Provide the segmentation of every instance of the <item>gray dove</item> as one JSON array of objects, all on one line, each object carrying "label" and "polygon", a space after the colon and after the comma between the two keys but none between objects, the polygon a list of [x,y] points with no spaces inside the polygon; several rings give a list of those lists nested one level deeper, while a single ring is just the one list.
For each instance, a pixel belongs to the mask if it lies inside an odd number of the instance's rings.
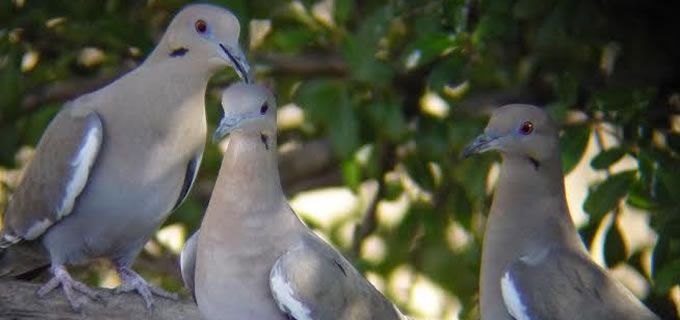
[{"label": "gray dove", "polygon": [[527,320],[542,319],[563,320],[572,319],[595,320],[648,320],[659,319],[626,289],[591,260],[573,224],[566,202],[557,128],[546,112],[535,106],[515,104],[502,107],[494,112],[483,134],[477,137],[464,151],[465,156],[492,150],[498,150],[503,158],[484,237],[480,285],[480,308],[482,320]]},{"label": "gray dove", "polygon": [[239,83],[231,86],[223,94],[224,117],[215,133],[217,141],[229,132],[230,136],[213,193],[200,230],[189,242],[182,254],[182,272],[188,285],[193,288],[200,312],[208,320],[231,318],[236,319],[407,319],[337,251],[307,228],[289,206],[282,191],[277,162],[277,140],[276,103],[271,93],[263,87]]},{"label": "gray dove", "polygon": [[[41,242],[48,257],[52,278],[36,292],[42,298],[59,285],[75,310],[84,302],[75,291],[97,300],[95,291],[70,276],[65,265],[81,264],[97,258],[104,258],[112,261],[122,281],[116,292],[136,291],[144,298],[147,307],[152,307],[153,295],[171,298],[175,296],[148,283],[130,267],[143,246],[171,212],[180,205],[189,192],[201,161],[207,132],[204,97],[208,81],[213,74],[226,67],[233,67],[242,78],[248,80],[249,66],[239,45],[239,20],[229,11],[214,5],[188,5],[176,15],[157,46],[140,66],[105,87],[68,102],[51,122],[41,138],[34,155],[8,205],[0,238],[0,248],[10,252],[18,242]],[[13,269],[9,260],[0,262],[4,275],[15,275],[20,268]]]}]

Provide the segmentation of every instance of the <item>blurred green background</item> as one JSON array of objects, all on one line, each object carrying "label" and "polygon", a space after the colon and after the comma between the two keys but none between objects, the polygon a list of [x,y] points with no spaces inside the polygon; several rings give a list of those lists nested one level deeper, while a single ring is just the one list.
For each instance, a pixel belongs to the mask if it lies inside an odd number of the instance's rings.
[{"label": "blurred green background", "polygon": [[[464,161],[458,156],[463,146],[482,130],[490,110],[505,103],[522,102],[545,106],[563,126],[562,148],[570,209],[582,236],[597,262],[611,268],[613,274],[665,320],[677,318],[680,300],[680,78],[679,3],[675,1],[607,0],[370,0],[229,0],[212,2],[230,8],[241,19],[243,45],[260,81],[276,92],[278,98],[282,181],[295,209],[310,226],[348,255],[373,283],[406,312],[420,319],[478,319],[477,296],[481,241],[500,157],[492,154]],[[0,2],[0,192],[3,208],[47,123],[65,101],[99,87],[142,62],[173,15],[186,1],[171,0],[125,1],[59,1],[7,0]],[[147,277],[171,289],[180,290],[176,258],[185,237],[199,225],[221,161],[220,146],[209,144],[192,194],[147,247],[135,266]],[[219,116],[219,91],[235,79],[233,72],[225,72],[212,79],[207,101],[208,123],[213,129]],[[118,281],[106,264],[96,263],[94,268],[82,268],[79,273],[94,285],[115,286]]]}]

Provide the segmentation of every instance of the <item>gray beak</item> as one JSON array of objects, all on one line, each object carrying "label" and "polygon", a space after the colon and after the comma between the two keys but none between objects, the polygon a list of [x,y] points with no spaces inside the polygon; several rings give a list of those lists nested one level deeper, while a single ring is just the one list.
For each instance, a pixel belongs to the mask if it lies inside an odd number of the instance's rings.
[{"label": "gray beak", "polygon": [[485,134],[481,134],[474,139],[468,146],[466,146],[462,153],[462,158],[466,158],[474,154],[478,154],[489,150],[494,147],[494,142],[498,137],[492,137]]},{"label": "gray beak", "polygon": [[251,122],[260,118],[264,118],[264,115],[259,112],[254,112],[239,114],[232,114],[226,113],[221,120],[213,135],[213,142],[217,143],[227,135],[247,123]]},{"label": "gray beak", "polygon": [[221,42],[219,45],[232,65],[232,66],[239,76],[246,83],[251,83],[254,79],[250,73],[251,69],[249,64],[242,50],[238,47],[234,48],[229,48],[225,47]]},{"label": "gray beak", "polygon": [[213,143],[218,143],[235,128],[237,127],[240,121],[236,118],[225,115],[221,120],[213,135],[212,139]]}]

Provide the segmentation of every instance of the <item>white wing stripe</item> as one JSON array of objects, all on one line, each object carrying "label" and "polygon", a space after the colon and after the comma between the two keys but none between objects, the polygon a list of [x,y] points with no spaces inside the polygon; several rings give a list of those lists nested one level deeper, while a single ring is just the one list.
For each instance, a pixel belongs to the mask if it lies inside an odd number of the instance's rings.
[{"label": "white wing stripe", "polygon": [[94,163],[100,147],[102,138],[102,131],[100,126],[94,126],[86,132],[86,136],[75,158],[71,161],[71,165],[74,169],[73,175],[71,179],[67,184],[65,193],[60,205],[56,213],[58,220],[69,214],[73,208],[77,196],[81,193],[85,186],[88,179],[89,173],[91,168]]},{"label": "white wing stripe", "polygon": [[287,281],[284,278],[280,269],[280,264],[277,262],[272,269],[270,276],[270,287],[275,300],[280,310],[288,314],[297,320],[312,320],[310,313],[312,312],[301,302],[296,299],[293,294],[293,289]]},{"label": "white wing stripe", "polygon": [[522,303],[520,295],[509,273],[510,272],[506,272],[501,280],[501,291],[504,302],[506,307],[508,311],[515,319],[520,320],[531,320],[527,313],[526,306]]}]

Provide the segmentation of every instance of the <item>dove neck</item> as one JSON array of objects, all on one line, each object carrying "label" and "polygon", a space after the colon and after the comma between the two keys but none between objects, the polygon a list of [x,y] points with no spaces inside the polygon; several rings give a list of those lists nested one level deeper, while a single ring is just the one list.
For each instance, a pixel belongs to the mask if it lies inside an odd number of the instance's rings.
[{"label": "dove neck", "polygon": [[[499,214],[528,215],[538,212],[542,215],[556,215],[562,218],[570,219],[568,212],[565,195],[564,180],[560,155],[557,155],[539,162],[522,156],[504,155],[494,196],[493,206],[499,203],[503,204],[504,210],[497,210]],[[543,202],[544,210],[525,210],[535,206],[537,201]],[[523,218],[515,216],[510,219]],[[528,218],[540,218],[540,217],[526,217]]]},{"label": "dove neck", "polygon": [[212,64],[208,63],[200,63],[189,57],[173,58],[168,58],[159,54],[158,52],[154,51],[149,56],[142,65],[137,69],[148,68],[153,68],[155,73],[161,76],[158,81],[164,82],[174,79],[182,79],[187,82],[198,82],[207,84],[212,75],[219,70]]},{"label": "dove neck", "polygon": [[225,181],[217,181],[217,186],[224,184],[223,192],[236,197],[241,201],[252,201],[256,203],[264,203],[266,199],[281,198],[283,195],[278,168],[276,140],[276,135],[263,138],[262,134],[258,132],[235,131],[230,134],[227,148],[224,155],[219,175]]}]

